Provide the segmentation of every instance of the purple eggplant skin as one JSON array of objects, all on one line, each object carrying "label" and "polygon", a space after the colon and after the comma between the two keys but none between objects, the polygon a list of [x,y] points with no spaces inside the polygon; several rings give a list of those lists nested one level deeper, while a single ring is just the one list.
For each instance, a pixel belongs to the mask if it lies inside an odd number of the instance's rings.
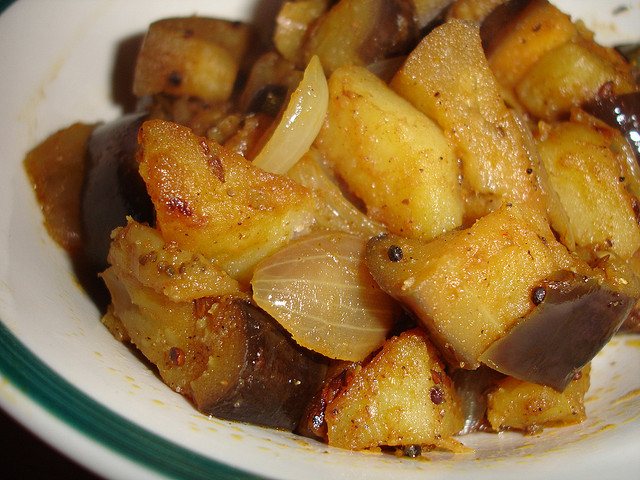
[{"label": "purple eggplant skin", "polygon": [[636,157],[636,161],[640,164],[640,92],[632,92],[632,93],[610,96],[603,96],[598,98],[593,102],[583,107],[587,112],[597,117],[609,125],[618,129],[629,143]]},{"label": "purple eggplant skin", "polygon": [[81,199],[81,220],[84,256],[90,268],[98,272],[102,271],[108,266],[107,259],[110,243],[110,234],[114,228],[126,225],[126,217],[130,216],[139,222],[152,224],[154,220],[154,211],[143,180],[138,172],[138,162],[136,156],[138,149],[138,132],[147,115],[146,113],[133,113],[99,126],[93,132],[87,144],[86,171]]},{"label": "purple eggplant skin", "polygon": [[478,431],[483,431],[491,428],[486,419],[487,405],[487,400],[486,395],[488,390],[493,387],[498,380],[505,378],[505,375],[482,364],[478,369],[474,370],[458,369],[453,370],[450,375],[456,388],[456,391],[462,402],[463,417],[465,421],[463,429],[459,433],[459,435],[464,435]]},{"label": "purple eggplant skin", "polygon": [[291,431],[296,428],[309,403],[320,389],[325,376],[328,363],[327,359],[297,345],[285,331],[264,311],[244,301],[237,301],[236,305],[240,310],[244,332],[244,361],[232,387],[227,390],[223,396],[212,399],[211,405],[202,404],[199,409],[203,412],[224,419],[244,422]]},{"label": "purple eggplant skin", "polygon": [[557,278],[544,282],[533,292],[537,305],[534,310],[518,323],[503,337],[492,344],[479,359],[491,368],[520,379],[549,386],[559,391],[563,391],[576,374],[598,353],[617,331],[635,304],[636,299],[599,284],[595,279],[585,278],[571,272],[558,272]]}]

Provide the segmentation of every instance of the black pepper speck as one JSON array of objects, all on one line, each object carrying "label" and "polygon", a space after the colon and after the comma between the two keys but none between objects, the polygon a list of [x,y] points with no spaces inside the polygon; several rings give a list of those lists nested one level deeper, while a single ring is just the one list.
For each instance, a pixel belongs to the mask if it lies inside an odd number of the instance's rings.
[{"label": "black pepper speck", "polygon": [[538,305],[542,303],[546,295],[546,290],[543,286],[539,286],[534,288],[532,292],[531,299],[532,303],[537,306]]},{"label": "black pepper speck", "polygon": [[388,257],[391,261],[396,262],[400,261],[403,257],[403,253],[401,247],[400,247],[396,245],[393,245],[389,247],[388,253]]}]

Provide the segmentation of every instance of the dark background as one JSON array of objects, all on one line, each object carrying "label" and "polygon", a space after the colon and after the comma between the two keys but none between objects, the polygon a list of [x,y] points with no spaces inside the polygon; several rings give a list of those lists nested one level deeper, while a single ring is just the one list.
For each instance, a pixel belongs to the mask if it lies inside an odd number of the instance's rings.
[{"label": "dark background", "polygon": [[0,448],[0,460],[2,467],[2,479],[43,479],[96,480],[100,478],[59,453],[24,428],[0,409],[0,434],[2,441]]}]

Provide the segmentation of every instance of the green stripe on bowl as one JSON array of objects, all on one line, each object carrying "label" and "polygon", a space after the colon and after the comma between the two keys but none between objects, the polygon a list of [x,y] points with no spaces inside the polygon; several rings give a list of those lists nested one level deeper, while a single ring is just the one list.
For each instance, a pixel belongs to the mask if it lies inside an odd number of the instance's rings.
[{"label": "green stripe on bowl", "polygon": [[136,463],[169,477],[196,479],[250,479],[255,480],[261,477],[245,473],[167,441],[129,422],[82,393],[61,377],[35,356],[0,322],[0,373],[18,389],[49,412],[71,427],[95,441]]},{"label": "green stripe on bowl", "polygon": [[10,4],[15,3],[13,2],[17,0],[0,0],[0,15]]}]

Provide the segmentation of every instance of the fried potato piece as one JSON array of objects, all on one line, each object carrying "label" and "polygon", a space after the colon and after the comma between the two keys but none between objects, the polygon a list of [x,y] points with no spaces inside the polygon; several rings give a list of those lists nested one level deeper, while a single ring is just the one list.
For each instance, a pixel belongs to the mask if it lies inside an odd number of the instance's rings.
[{"label": "fried potato piece", "polygon": [[72,254],[81,252],[83,247],[80,205],[85,171],[86,144],[96,125],[76,123],[67,128],[60,130],[30,151],[25,157],[24,166],[44,216],[44,224],[50,236],[63,248]]},{"label": "fried potato piece", "polygon": [[415,6],[412,0],[342,0],[334,5],[312,25],[302,50],[303,65],[307,64],[315,54],[319,57],[325,72],[329,74],[341,66],[350,64],[364,66],[379,60],[403,54],[416,41],[418,30],[416,24]]},{"label": "fried potato piece", "polygon": [[384,83],[363,67],[345,66],[335,71],[329,79],[330,98],[326,121],[315,142],[316,147],[354,194],[363,201],[370,216],[386,224],[391,231],[406,236],[429,239],[462,224],[463,205],[459,188],[459,173],[457,160],[441,130],[436,124],[391,90]]},{"label": "fried potato piece", "polygon": [[530,68],[548,52],[577,37],[579,32],[569,16],[562,12],[545,0],[533,0],[525,8],[499,35],[498,39],[493,40],[492,47],[487,55],[490,66],[500,84],[509,89],[514,89]]},{"label": "fried potato piece", "polygon": [[451,20],[428,34],[409,56],[390,84],[393,89],[441,126],[462,160],[462,170],[465,186],[470,190],[468,198],[478,195],[485,201],[485,207],[471,206],[467,215],[477,218],[495,209],[502,203],[510,202],[527,204],[533,208],[549,214],[564,238],[571,243],[571,234],[565,228],[564,214],[546,185],[543,167],[534,149],[529,148],[529,132],[524,124],[517,119],[502,99],[498,85],[490,69],[482,48],[478,27],[470,22]]},{"label": "fried potato piece", "polygon": [[295,64],[301,64],[301,52],[308,29],[313,23],[318,18],[326,11],[329,5],[329,0],[287,0],[282,5],[276,19],[276,25],[273,37],[274,45],[279,53],[286,59]]},{"label": "fried potato piece", "polygon": [[134,94],[138,97],[162,93],[178,96],[197,97],[209,102],[222,101],[230,97],[242,59],[247,51],[251,35],[251,29],[247,24],[203,17],[162,19],[150,25],[136,64],[133,87]]},{"label": "fried potato piece", "polygon": [[[171,388],[188,396],[194,395],[192,383],[206,371],[208,359],[207,346],[224,346],[227,338],[233,338],[233,332],[212,331],[206,323],[198,324],[198,318],[204,317],[220,297],[233,298],[248,298],[235,281],[229,277],[214,264],[195,253],[179,249],[175,243],[165,243],[157,230],[130,220],[127,226],[115,230],[109,254],[110,267],[101,275],[110,291],[112,302],[106,318],[107,322],[120,321],[129,338],[151,362],[157,365],[164,380]],[[217,360],[222,364],[226,361],[232,362],[237,352],[232,348],[227,348],[226,359]],[[186,285],[195,280],[195,285]],[[174,361],[170,359],[173,350]]]},{"label": "fried potato piece", "polygon": [[638,199],[628,190],[633,173],[628,170],[625,151],[616,146],[624,143],[619,131],[608,126],[583,112],[576,112],[572,121],[542,125],[537,146],[549,176],[550,181],[568,215],[577,245],[595,250],[612,251],[624,259],[629,259],[640,247],[640,227],[638,223]]},{"label": "fried potato piece", "polygon": [[491,68],[499,82],[531,116],[548,120],[565,118],[573,107],[580,106],[594,99],[604,90],[609,96],[637,91],[628,62],[614,49],[598,45],[593,39],[593,33],[580,23],[573,23],[570,17],[545,0],[533,0],[503,28],[490,43],[487,54]]},{"label": "fried potato piece", "polygon": [[562,393],[550,387],[518,380],[512,377],[507,377],[499,381],[487,395],[487,417],[492,428],[497,431],[508,429],[522,430],[528,433],[539,433],[544,427],[563,426],[579,423],[586,419],[584,398],[590,384],[590,365],[578,373]]},{"label": "fried potato piece", "polygon": [[593,41],[580,40],[566,43],[547,53],[529,69],[515,89],[519,102],[535,117],[550,120],[557,119],[567,115],[572,107],[581,106],[595,99],[605,87],[608,95],[616,95],[633,92],[637,90],[629,65],[624,62],[621,57],[616,61],[611,61]]},{"label": "fried potato piece", "polygon": [[445,372],[436,350],[421,329],[413,329],[389,340],[382,349],[368,364],[357,368],[334,398],[328,402],[325,413],[329,445],[356,450],[385,446],[420,445],[448,447],[456,444],[451,437],[460,431],[463,425],[461,405],[451,381]]},{"label": "fried potato piece", "polygon": [[531,298],[532,290],[556,271],[565,270],[587,275],[592,271],[585,262],[570,254],[563,245],[556,241],[543,215],[527,207],[514,205],[502,208],[485,216],[468,229],[451,232],[427,243],[395,236],[382,236],[370,240],[365,258],[374,277],[383,289],[412,309],[430,333],[432,340],[456,363],[465,368],[474,369],[480,365],[479,357],[488,347],[505,334],[534,308]]},{"label": "fried potato piece", "polygon": [[254,166],[240,155],[230,151],[216,143],[194,135],[189,129],[172,123],[157,120],[144,123],[138,136],[141,144],[140,170],[155,208],[158,226],[165,241],[175,241],[180,247],[213,258],[234,278],[247,281],[256,263],[276,250],[294,236],[304,231],[312,223],[315,204],[309,190],[284,177],[268,173]]},{"label": "fried potato piece", "polygon": [[167,297],[173,302],[189,302],[203,297],[232,296],[248,299],[238,282],[233,279],[216,264],[199,253],[181,250],[175,242],[166,243],[158,230],[129,219],[127,226],[115,230],[112,236],[112,241],[109,253],[109,263],[134,276],[144,285]]}]

